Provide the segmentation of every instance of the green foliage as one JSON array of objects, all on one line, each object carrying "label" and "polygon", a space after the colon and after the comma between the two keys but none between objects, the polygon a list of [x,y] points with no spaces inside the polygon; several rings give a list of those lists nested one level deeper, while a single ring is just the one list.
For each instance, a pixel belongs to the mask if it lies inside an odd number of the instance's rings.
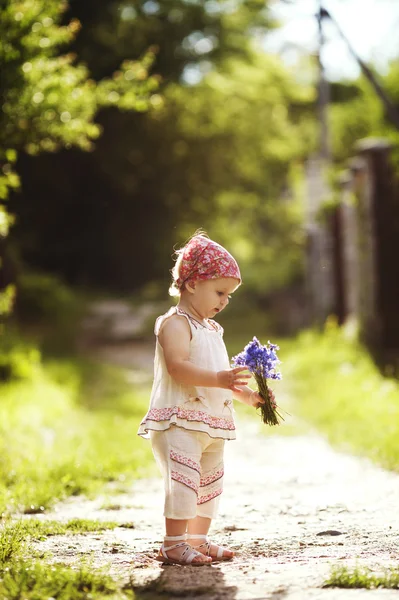
[{"label": "green foliage", "polygon": [[[60,600],[88,600],[93,598],[100,599],[116,595],[120,590],[120,586],[104,571],[95,570],[87,563],[82,563],[76,569],[56,564],[50,566],[39,561],[33,562],[17,561],[4,569],[1,574],[0,587],[0,595],[10,600],[17,600],[21,598],[28,600],[38,600],[42,598],[56,598]],[[128,595],[124,594],[117,598],[126,599]]]},{"label": "green foliage", "polygon": [[[302,186],[301,163],[313,140],[313,125],[307,115],[313,100],[313,91],[297,83],[292,73],[278,60],[253,51],[250,63],[237,59],[226,60],[211,72],[196,86],[169,85],[164,90],[165,105],[158,112],[139,116],[128,115],[121,120],[120,115],[106,115],[106,137],[93,156],[99,172],[107,174],[97,188],[99,206],[112,194],[114,207],[103,218],[97,236],[107,239],[108,251],[102,262],[103,271],[94,269],[100,251],[94,244],[88,245],[84,266],[90,265],[96,281],[128,289],[147,282],[150,278],[163,280],[165,290],[171,264],[171,248],[184,242],[200,225],[237,255],[245,275],[245,284],[253,290],[265,292],[285,284],[301,272],[301,253],[304,241],[302,227]],[[38,245],[48,237],[39,222],[36,236]],[[82,268],[82,261],[75,255],[76,273]],[[131,260],[135,265],[135,279],[131,274]],[[149,235],[139,235],[145,229]],[[69,202],[66,194],[62,202]],[[57,220],[57,206],[53,218]],[[138,260],[144,254],[146,261]]]},{"label": "green foliage", "polygon": [[[57,277],[40,272],[23,271],[17,275],[16,282],[18,292],[15,304],[14,322],[18,322],[18,330],[23,330],[40,345],[41,351],[45,354],[67,355],[76,350],[76,345],[82,319],[85,313],[87,302],[85,296],[67,286]],[[12,325],[10,321],[5,328],[9,351],[13,351],[13,344]],[[3,346],[0,337],[0,348]]]},{"label": "green foliage", "polygon": [[37,273],[27,272],[20,275],[18,279],[18,313],[23,321],[34,322],[48,320],[56,324],[64,318],[68,319],[69,315],[74,316],[78,308],[79,299],[76,294],[56,277],[43,273]]},{"label": "green foliage", "polygon": [[250,54],[250,40],[255,34],[261,35],[274,26],[269,10],[269,0],[237,0],[233,3],[225,0],[199,1],[166,0],[149,3],[145,0],[84,0],[70,0],[70,13],[78,18],[83,25],[83,29],[74,46],[79,56],[88,64],[96,79],[100,79],[114,70],[118,64],[128,56],[140,56],[148,47],[155,45],[158,49],[154,70],[168,81],[178,81],[186,67],[194,67],[205,68],[222,60],[228,55],[243,58]]},{"label": "green foliage", "polygon": [[367,568],[357,567],[352,569],[345,566],[338,566],[332,569],[331,575],[326,581],[323,587],[335,587],[349,589],[355,588],[376,589],[380,588],[399,589],[399,571],[396,569],[383,569],[381,573],[377,573],[373,570]]},{"label": "green foliage", "polygon": [[[15,297],[15,285],[9,285],[2,291],[0,291],[0,317],[8,314],[11,312],[13,304]],[[0,329],[0,336],[2,333],[2,329]]]},{"label": "green foliage", "polygon": [[[60,600],[87,600],[109,598],[121,600],[133,599],[134,595],[128,590],[123,590],[119,584],[104,570],[95,569],[86,561],[81,561],[76,565],[69,567],[55,563],[51,564],[32,558],[32,552],[27,543],[29,538],[40,539],[45,535],[50,535],[69,531],[68,524],[39,522],[31,520],[27,521],[20,520],[16,522],[6,521],[0,528],[0,597],[10,600],[40,600],[44,598],[56,598]],[[93,523],[96,527],[92,529],[86,529],[84,523],[82,531],[99,531],[104,529],[107,524]],[[76,530],[74,525],[71,530]]]},{"label": "green foliage", "polygon": [[332,442],[346,449],[366,455],[384,466],[394,470],[399,470],[399,448],[397,442],[399,434],[399,384],[396,380],[383,377],[364,348],[348,336],[347,330],[341,330],[331,323],[323,334],[310,331],[303,332],[286,350],[284,361],[284,377],[293,395],[297,400],[297,406],[293,410],[298,410],[301,416],[327,435]]},{"label": "green foliage", "polygon": [[[116,369],[92,366],[76,362],[68,364],[64,361],[38,368],[31,380],[17,382],[11,381],[0,386],[0,512],[11,513],[19,512],[40,513],[56,501],[75,494],[91,492],[109,480],[126,481],[141,474],[148,464],[150,457],[150,449],[135,433],[146,407],[149,389],[132,388],[125,380],[123,374]],[[92,385],[93,380],[87,373],[96,373],[96,386]]]},{"label": "green foliage", "polygon": [[[340,102],[332,104],[330,111],[331,137],[333,153],[336,161],[340,163],[344,162],[353,155],[356,142],[365,137],[382,135],[385,131],[383,106],[368,82],[361,78],[357,83],[358,93],[354,98],[344,102]],[[354,84],[352,82],[349,87],[353,88]]]},{"label": "green foliage", "polygon": [[14,539],[19,540],[42,540],[50,536],[67,534],[79,534],[91,532],[98,532],[113,529],[119,525],[115,522],[99,521],[75,518],[66,522],[45,520],[33,518],[21,519],[17,521],[13,520],[6,528],[10,535],[6,534],[1,538],[5,544],[4,551],[0,550],[0,565],[2,561],[1,556],[6,552],[6,548],[10,546],[12,549],[12,544],[10,540]]},{"label": "green foliage", "polygon": [[52,152],[62,147],[74,145],[86,150],[92,147],[91,141],[100,135],[99,125],[94,123],[94,117],[101,106],[123,102],[125,108],[134,109],[138,98],[148,108],[148,95],[156,81],[148,77],[148,69],[151,63],[149,54],[142,63],[127,61],[123,64],[121,71],[109,80],[105,79],[98,85],[90,79],[87,67],[76,63],[74,54],[60,54],[61,49],[72,42],[80,29],[80,23],[74,18],[66,25],[60,24],[67,7],[67,2],[36,0],[21,0],[16,2],[7,1],[1,10],[0,55],[3,64],[2,81],[3,112],[0,122],[0,146],[3,150],[4,158],[14,151],[23,149],[29,153],[35,154],[41,151]]},{"label": "green foliage", "polygon": [[[169,202],[186,214],[179,228],[183,239],[190,235],[199,223],[213,236],[225,243],[238,258],[245,276],[245,283],[252,289],[264,292],[283,285],[297,275],[301,267],[300,258],[303,241],[301,225],[302,209],[299,174],[301,161],[309,149],[312,129],[305,117],[307,109],[312,100],[312,90],[296,83],[292,74],[276,59],[254,53],[250,64],[235,60],[226,61],[219,70],[211,72],[195,89],[169,88],[165,95],[173,107],[174,117],[179,128],[178,142],[174,142],[175,159],[184,170],[184,181],[169,191]],[[297,119],[293,106],[302,107],[303,118]]]},{"label": "green foliage", "polygon": [[[4,203],[10,191],[18,188],[20,182],[14,166],[20,150],[34,156],[42,152],[55,152],[63,148],[77,147],[83,150],[92,150],[94,141],[100,136],[101,129],[95,118],[100,109],[109,106],[120,107],[124,110],[145,110],[160,103],[159,96],[151,93],[158,87],[158,80],[147,73],[153,61],[153,53],[148,52],[140,62],[124,61],[119,71],[97,83],[91,79],[87,66],[76,62],[76,56],[71,53],[63,53],[64,48],[73,42],[80,28],[79,22],[73,18],[67,25],[61,24],[68,4],[57,0],[6,0],[0,6],[0,60],[2,67],[0,90],[1,103],[0,122],[0,202],[0,237],[6,238],[12,219]],[[7,300],[6,292],[1,291],[0,304],[5,304]],[[0,306],[2,312],[9,312],[10,304],[5,308]]]},{"label": "green foliage", "polygon": [[[356,142],[364,137],[384,137],[391,141],[396,148],[395,153],[396,163],[398,156],[399,132],[388,120],[382,103],[371,84],[362,76],[357,82],[342,82],[340,96],[336,97],[330,109],[330,117],[332,144],[335,160],[341,164],[346,162],[353,155]],[[384,75],[376,75],[389,98],[396,107],[399,105],[399,94],[398,90],[399,74],[399,60],[394,60],[390,65],[388,73]]]},{"label": "green foliage", "polygon": [[8,326],[6,335],[0,336],[0,381],[7,381],[12,379],[17,380],[29,380],[32,378],[39,367],[41,358],[40,353],[36,346],[22,339]]},{"label": "green foliage", "polygon": [[[314,89],[301,81],[276,58],[270,58],[256,44],[256,37],[272,27],[267,2],[243,0],[231,4],[220,0],[213,2],[183,2],[179,0],[151,3],[140,0],[128,3],[105,0],[71,1],[67,18],[78,17],[83,27],[71,47],[99,81],[130,56],[139,55],[152,43],[159,47],[153,68],[163,77],[162,98],[152,93],[149,104],[160,109],[141,114],[104,109],[97,118],[105,132],[93,153],[83,156],[71,152],[21,161],[21,172],[30,191],[12,202],[19,219],[13,234],[26,263],[57,271],[73,282],[125,291],[137,290],[155,280],[166,289],[173,247],[201,226],[236,253],[243,267],[246,285],[258,293],[281,287],[301,275],[304,238],[302,230],[302,161],[314,144]],[[64,224],[65,211],[73,216],[70,228]],[[90,182],[90,194],[79,173],[84,172]]]},{"label": "green foliage", "polygon": [[0,573],[3,571],[4,567],[8,565],[12,560],[19,556],[24,545],[24,536],[25,534],[24,529],[21,523],[13,524],[6,522],[0,529]]}]

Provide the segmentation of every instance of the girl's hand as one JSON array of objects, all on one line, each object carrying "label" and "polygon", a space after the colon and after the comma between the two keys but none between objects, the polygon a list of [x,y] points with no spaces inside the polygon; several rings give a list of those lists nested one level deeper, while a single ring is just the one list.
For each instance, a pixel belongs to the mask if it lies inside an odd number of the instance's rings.
[{"label": "girl's hand", "polygon": [[251,374],[244,374],[241,372],[248,369],[245,367],[236,367],[231,369],[217,372],[218,387],[231,390],[236,392],[240,392],[242,390],[237,386],[246,386],[247,380],[251,378]]},{"label": "girl's hand", "polygon": [[[252,389],[247,386],[235,390],[238,392],[238,397],[237,399],[246,404],[253,407],[258,408],[262,404],[264,404],[264,400],[259,394],[259,393]],[[275,402],[274,392],[269,388],[269,393],[271,401]]]}]

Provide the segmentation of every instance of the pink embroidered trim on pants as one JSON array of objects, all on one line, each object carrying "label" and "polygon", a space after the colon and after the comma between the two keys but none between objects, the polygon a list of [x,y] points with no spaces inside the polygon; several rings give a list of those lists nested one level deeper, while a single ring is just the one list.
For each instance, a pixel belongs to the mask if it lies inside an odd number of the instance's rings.
[{"label": "pink embroidered trim on pants", "polygon": [[210,475],[206,477],[201,478],[200,483],[200,487],[204,487],[213,483],[222,478],[224,474],[224,469],[222,468],[215,472]]},{"label": "pink embroidered trim on pants", "polygon": [[222,490],[220,488],[219,490],[215,490],[215,491],[203,496],[200,496],[197,502],[197,505],[200,505],[209,501],[218,496],[222,493]]},{"label": "pink embroidered trim on pants", "polygon": [[201,468],[199,463],[188,457],[178,453],[172,450],[170,450],[170,459],[178,463],[186,466],[194,470],[200,474],[201,472]]},{"label": "pink embroidered trim on pants", "polygon": [[194,490],[195,493],[198,494],[198,485],[195,481],[188,477],[175,471],[171,471],[171,477],[172,479],[181,483]]}]

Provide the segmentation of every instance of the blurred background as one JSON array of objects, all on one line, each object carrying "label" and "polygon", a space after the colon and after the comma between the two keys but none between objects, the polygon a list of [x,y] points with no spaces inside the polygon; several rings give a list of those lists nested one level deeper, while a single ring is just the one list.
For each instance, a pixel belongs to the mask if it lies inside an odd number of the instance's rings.
[{"label": "blurred background", "polygon": [[[117,1],[46,3],[39,1],[8,3],[2,22],[2,100],[1,133],[2,173],[2,295],[9,284],[16,286],[15,309],[17,317],[37,321],[36,309],[46,310],[45,303],[58,304],[57,293],[77,293],[154,301],[166,299],[173,252],[200,226],[237,256],[244,274],[244,284],[237,302],[270,315],[270,328],[286,335],[335,313],[341,322],[351,313],[360,316],[362,301],[369,303],[368,312],[380,311],[358,278],[364,261],[377,261],[386,233],[383,228],[398,215],[389,212],[396,203],[391,158],[398,134],[398,51],[394,35],[399,19],[399,8],[393,0],[267,1],[192,0],[127,2]],[[353,158],[358,156],[369,169],[363,179],[374,178],[375,160],[383,162],[379,174],[390,189],[391,201],[381,190],[371,201],[370,220],[359,225],[352,191],[359,196],[358,213],[365,206],[370,190],[354,188]],[[358,256],[355,228],[370,238],[369,257]],[[360,149],[359,141],[367,137],[383,138],[366,149]],[[378,205],[384,214],[380,219],[373,212]],[[370,294],[378,297],[379,281],[372,283],[377,288]]]},{"label": "blurred background", "polygon": [[[396,379],[399,351],[399,162],[399,3],[393,0],[54,0],[6,0],[0,10],[1,101],[0,128],[0,365],[3,447],[8,449],[0,470],[2,507],[46,506],[55,497],[28,468],[19,438],[40,459],[45,438],[50,481],[57,473],[58,497],[86,489],[88,480],[113,478],[119,471],[136,473],[149,449],[137,450],[131,439],[148,400],[153,344],[153,320],[171,304],[167,293],[175,249],[200,227],[230,250],[240,264],[244,282],[222,318],[231,355],[252,337],[281,339],[285,375],[292,393],[310,403],[294,409],[323,428],[332,414],[343,421],[327,434],[339,442],[360,420],[355,399],[371,410],[360,411],[375,423],[376,397],[381,412],[383,395],[390,438],[383,452],[381,440],[359,441],[359,447],[395,469],[399,464],[398,437],[391,427],[399,405]],[[138,458],[134,465],[106,445],[116,429]],[[95,462],[81,446],[82,427],[96,431]],[[37,408],[34,428],[26,417],[30,403]],[[21,437],[10,440],[7,427],[18,424]],[[16,453],[22,468],[10,480]],[[321,395],[330,417],[319,412]],[[110,362],[129,371],[110,371]],[[62,454],[67,446],[81,457]],[[96,419],[103,418],[100,436]]]}]

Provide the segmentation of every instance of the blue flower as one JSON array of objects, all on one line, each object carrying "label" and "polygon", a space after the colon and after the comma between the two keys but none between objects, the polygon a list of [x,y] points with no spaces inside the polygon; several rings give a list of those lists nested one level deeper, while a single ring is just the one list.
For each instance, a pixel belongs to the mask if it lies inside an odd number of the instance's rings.
[{"label": "blue flower", "polygon": [[268,341],[267,345],[262,345],[255,336],[252,341],[247,344],[242,352],[232,358],[232,362],[234,366],[246,366],[251,373],[264,377],[266,379],[281,379],[281,374],[276,369],[277,365],[280,364],[276,350],[280,350],[278,346]]}]

